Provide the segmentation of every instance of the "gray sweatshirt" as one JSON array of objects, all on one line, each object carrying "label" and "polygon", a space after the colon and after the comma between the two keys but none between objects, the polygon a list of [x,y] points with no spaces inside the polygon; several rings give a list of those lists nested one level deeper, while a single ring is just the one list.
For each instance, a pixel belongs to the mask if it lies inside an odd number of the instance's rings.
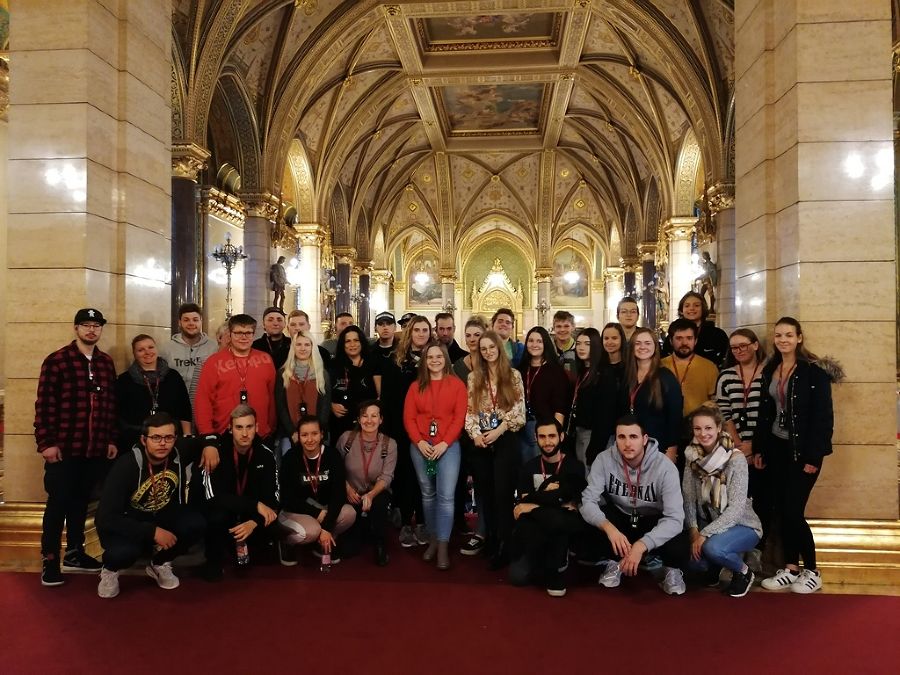
[{"label": "gray sweatshirt", "polygon": [[[645,545],[648,551],[655,549],[664,544],[682,531],[684,520],[684,504],[679,483],[677,468],[659,449],[656,441],[651,438],[648,442],[640,468],[640,478],[638,482],[638,469],[633,469],[625,464],[614,442],[604,451],[599,454],[591,466],[588,485],[583,492],[580,513],[586,522],[596,527],[606,522],[607,518],[601,507],[609,504],[629,516],[634,509],[640,516],[660,516],[659,523],[639,540]],[[636,502],[633,506],[624,471],[628,467],[630,481],[636,492]]]},{"label": "gray sweatshirt", "polygon": [[187,386],[192,406],[195,404],[197,384],[203,364],[208,357],[218,351],[218,345],[214,340],[210,340],[205,333],[201,333],[200,338],[196,344],[190,345],[185,342],[181,333],[175,333],[168,342],[161,346],[160,355],[164,358],[171,368],[179,373]]},{"label": "gray sweatshirt", "polygon": [[[752,508],[752,502],[748,495],[748,470],[747,461],[740,452],[734,451],[723,469],[727,484],[727,505],[721,513],[715,513],[710,504],[705,508],[700,503],[701,481],[699,477],[688,465],[685,469],[682,483],[685,511],[685,528],[697,527],[704,538],[723,533],[735,525],[743,525],[753,530],[761,537],[762,529],[760,520]],[[705,513],[707,508],[712,518],[711,523]]]}]

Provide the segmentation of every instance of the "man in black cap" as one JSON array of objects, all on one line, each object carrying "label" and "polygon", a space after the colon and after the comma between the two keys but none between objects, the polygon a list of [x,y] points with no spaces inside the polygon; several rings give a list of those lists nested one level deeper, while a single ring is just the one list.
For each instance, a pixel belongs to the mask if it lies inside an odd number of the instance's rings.
[{"label": "man in black cap", "polygon": [[402,331],[405,328],[406,324],[410,322],[417,314],[413,312],[408,312],[403,314],[400,319],[398,323]]},{"label": "man in black cap", "polygon": [[394,315],[388,311],[384,311],[377,314],[375,320],[375,330],[377,337],[372,346],[371,352],[380,357],[386,359],[390,359],[394,352],[396,345],[396,323]]},{"label": "man in black cap", "polygon": [[68,345],[47,356],[42,365],[38,384],[34,424],[37,449],[45,462],[44,486],[48,496],[43,519],[41,544],[42,566],[41,584],[47,586],[63,585],[59,558],[63,526],[67,532],[67,546],[62,566],[67,570],[99,571],[102,565],[84,552],[84,528],[88,504],[94,484],[102,477],[108,461],[116,456],[117,450],[113,442],[116,431],[115,385],[116,373],[112,358],[97,347],[106,320],[98,309],[84,308],[77,311],[74,320],[74,340]]},{"label": "man in black cap", "polygon": [[252,348],[267,353],[272,357],[276,370],[280,369],[286,361],[290,348],[291,340],[284,335],[285,321],[285,315],[280,308],[273,306],[266,309],[263,314],[263,326],[264,334],[252,343]]}]

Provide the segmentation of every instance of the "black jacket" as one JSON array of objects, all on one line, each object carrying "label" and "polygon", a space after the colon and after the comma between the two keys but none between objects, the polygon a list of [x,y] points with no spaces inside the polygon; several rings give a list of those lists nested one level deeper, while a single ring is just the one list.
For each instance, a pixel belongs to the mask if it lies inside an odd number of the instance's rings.
[{"label": "black jacket", "polygon": [[[702,321],[695,347],[695,353],[708,359],[721,369],[729,349],[729,340],[728,335],[711,321]],[[671,342],[671,331],[664,341],[661,352],[661,356],[667,356],[673,353]]]},{"label": "black jacket", "polygon": [[261,502],[275,511],[279,510],[279,487],[276,461],[272,450],[266,446],[258,435],[253,441],[251,462],[246,469],[247,473],[246,483],[242,495],[238,495],[238,475],[235,467],[233,437],[226,431],[215,444],[219,451],[220,463],[210,475],[213,496],[206,498],[201,471],[194,471],[190,493],[192,502],[196,499],[206,502],[209,507],[225,510],[242,520],[253,520],[260,526],[264,526],[264,518],[257,512],[257,503]]},{"label": "black jacket", "polygon": [[266,333],[252,342],[252,348],[267,353],[272,357],[276,370],[280,369],[284,365],[290,350],[291,338],[287,336],[283,336],[280,340],[273,342]]},{"label": "black jacket", "polygon": [[[117,445],[123,453],[138,443],[142,424],[150,414],[152,403],[151,391],[143,379],[141,369],[135,362],[127,370],[119,375],[115,384],[116,404],[119,432]],[[177,421],[191,421],[192,417],[191,401],[185,384],[180,374],[169,367],[164,359],[158,358],[157,372],[160,381],[157,393],[158,411],[167,412]]]},{"label": "black jacket", "polygon": [[327,446],[322,447],[322,461],[319,467],[319,480],[317,490],[313,490],[313,484],[310,480],[310,472],[315,473],[316,461],[308,461],[310,471],[307,471],[307,464],[304,460],[304,453],[300,445],[295,445],[284,456],[280,472],[282,509],[290,513],[305,514],[317,518],[323,509],[328,509],[322,524],[323,529],[333,533],[335,524],[342,507],[346,502],[346,473],[343,460],[337,451]]},{"label": "black jacket", "polygon": [[[834,421],[831,384],[838,376],[815,363],[798,359],[797,365],[787,384],[785,396],[785,414],[794,461],[820,467],[824,457],[832,453],[832,440]],[[752,444],[754,451],[761,454],[765,459],[772,445],[772,427],[776,420],[776,400],[768,393],[777,365],[773,359],[762,370],[762,398]]]}]

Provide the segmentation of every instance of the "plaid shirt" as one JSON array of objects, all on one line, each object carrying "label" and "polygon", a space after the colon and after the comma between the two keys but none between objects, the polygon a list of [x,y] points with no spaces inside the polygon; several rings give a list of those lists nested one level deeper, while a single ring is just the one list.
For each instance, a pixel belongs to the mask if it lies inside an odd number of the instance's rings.
[{"label": "plaid shirt", "polygon": [[74,342],[49,355],[42,364],[35,405],[35,434],[38,452],[54,446],[60,447],[63,457],[105,457],[109,446],[114,440],[116,431],[115,386],[116,375],[114,363],[109,355],[95,348],[90,361],[81,353]]}]

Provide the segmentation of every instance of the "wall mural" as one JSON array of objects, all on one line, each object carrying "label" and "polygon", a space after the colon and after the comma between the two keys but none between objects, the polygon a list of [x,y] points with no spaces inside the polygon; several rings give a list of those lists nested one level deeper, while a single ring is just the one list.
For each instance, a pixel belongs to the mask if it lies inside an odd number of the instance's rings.
[{"label": "wall mural", "polygon": [[425,52],[461,51],[513,48],[557,47],[562,16],[557,13],[519,13],[514,14],[480,15],[440,18],[417,19],[416,24],[419,41]]},{"label": "wall mural", "polygon": [[521,133],[536,133],[540,131],[541,114],[547,86],[539,83],[520,84],[448,86],[437,91],[438,107],[443,113],[444,120],[450,135],[479,135],[514,132]]},{"label": "wall mural", "polygon": [[442,307],[442,291],[439,274],[440,269],[437,254],[429,250],[417,254],[408,270],[408,299],[407,303],[409,307]]},{"label": "wall mural", "polygon": [[518,249],[508,242],[498,238],[488,238],[480,244],[477,248],[466,260],[462,275],[465,292],[463,301],[465,310],[472,310],[471,293],[473,286],[479,289],[492,270],[496,258],[501,258],[504,271],[513,286],[522,289],[523,302],[524,306],[530,306],[533,278],[533,268]]},{"label": "wall mural", "polygon": [[554,307],[586,307],[590,306],[589,292],[590,288],[590,268],[586,259],[579,253],[571,248],[564,248],[556,254],[553,263],[553,271],[551,281],[550,304]]}]

